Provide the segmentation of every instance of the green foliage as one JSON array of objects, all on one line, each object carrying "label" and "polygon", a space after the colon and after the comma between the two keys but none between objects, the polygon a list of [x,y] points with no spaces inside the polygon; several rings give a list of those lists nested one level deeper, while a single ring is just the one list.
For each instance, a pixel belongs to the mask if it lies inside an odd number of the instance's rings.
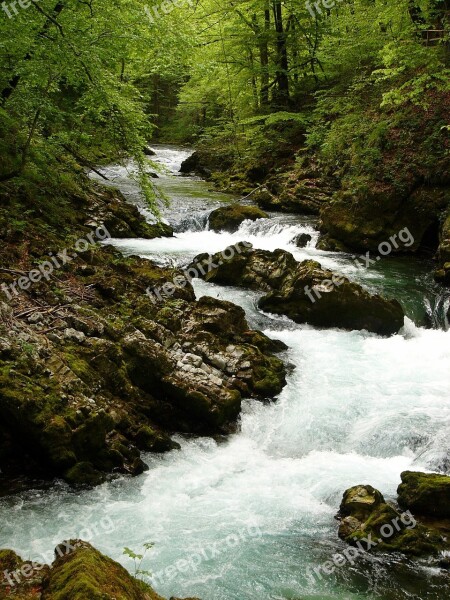
[{"label": "green foliage", "polygon": [[153,548],[155,544],[152,542],[148,542],[143,544],[143,552],[139,554],[135,552],[131,549],[127,547],[124,548],[123,553],[134,561],[134,577],[137,578],[152,577],[152,572],[148,570],[141,569],[142,564],[149,550]]}]

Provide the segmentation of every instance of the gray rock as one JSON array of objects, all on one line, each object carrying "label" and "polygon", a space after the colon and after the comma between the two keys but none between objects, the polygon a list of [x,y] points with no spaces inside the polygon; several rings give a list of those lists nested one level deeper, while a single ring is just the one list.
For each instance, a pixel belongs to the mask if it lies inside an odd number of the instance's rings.
[{"label": "gray rock", "polygon": [[84,342],[86,338],[85,334],[72,328],[66,328],[64,332],[64,337],[69,340],[78,342],[80,344]]}]

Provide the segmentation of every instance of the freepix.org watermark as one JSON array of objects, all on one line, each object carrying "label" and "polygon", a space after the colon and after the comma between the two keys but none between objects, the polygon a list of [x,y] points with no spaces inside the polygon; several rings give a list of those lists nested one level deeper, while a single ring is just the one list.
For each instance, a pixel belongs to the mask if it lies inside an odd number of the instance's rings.
[{"label": "freepix.org watermark", "polygon": [[[392,235],[388,241],[381,242],[378,247],[378,256],[375,258],[371,258],[369,250],[366,254],[359,257],[353,257],[355,266],[359,269],[369,269],[384,257],[390,255],[394,249],[399,249],[401,245],[407,248],[411,247],[415,242],[414,238],[408,228],[406,227],[397,234]],[[344,276],[334,272],[331,279],[326,279],[311,288],[310,286],[305,286],[304,290],[310,301],[314,303],[322,298],[322,294],[331,292],[335,288],[343,284],[347,280]]]},{"label": "freepix.org watermark", "polygon": [[151,23],[154,23],[163,16],[169,14],[176,8],[187,4],[191,7],[194,7],[194,3],[193,0],[164,0],[158,4],[151,7],[150,8],[147,4],[144,9]]},{"label": "freepix.org watermark", "polygon": [[49,252],[48,259],[39,264],[37,268],[22,276],[9,285],[2,283],[0,287],[10,301],[14,296],[18,296],[21,291],[27,291],[33,283],[37,283],[43,279],[49,281],[54,271],[60,268],[78,258],[78,255],[88,250],[90,246],[98,241],[103,241],[112,237],[106,227],[103,224],[94,231],[90,233],[84,238],[79,239],[74,245],[75,252],[69,254],[68,248],[60,251],[55,255]]},{"label": "freepix.org watermark", "polygon": [[16,0],[8,4],[8,3],[4,2],[0,5],[2,9],[9,19],[13,18],[19,14],[19,8],[23,10],[27,9],[34,4],[40,2],[41,0]]},{"label": "freepix.org watermark", "polygon": [[262,531],[258,526],[250,524],[248,526],[237,532],[229,535],[200,549],[196,552],[188,555],[162,570],[155,573],[151,576],[150,580],[153,585],[160,585],[172,581],[181,575],[189,573],[196,572],[202,563],[218,557],[226,553],[234,550],[240,545],[262,537]]},{"label": "freepix.org watermark", "polygon": [[384,524],[380,529],[379,538],[373,539],[371,532],[366,537],[356,541],[355,546],[351,546],[343,552],[333,555],[331,559],[312,569],[308,569],[306,573],[309,579],[315,583],[316,580],[322,580],[324,575],[329,576],[333,574],[337,568],[343,567],[347,563],[354,564],[357,558],[365,553],[370,551],[384,541],[390,539],[394,534],[399,532],[403,529],[413,529],[417,526],[417,522],[409,510],[391,520],[393,521]]},{"label": "freepix.org watermark", "polygon": [[[65,556],[75,551],[79,544],[69,541],[65,541],[57,545],[55,551],[50,551],[35,557],[31,560],[24,562],[20,568],[14,571],[3,570],[3,583],[12,588],[33,577],[47,565],[52,563],[55,558]],[[79,539],[89,543],[95,537],[112,534],[115,530],[115,525],[110,517],[103,517],[98,522],[85,524],[81,530],[77,531],[73,531],[73,535],[69,535],[71,539]]]},{"label": "freepix.org watermark", "polygon": [[202,261],[196,263],[183,271],[174,275],[172,282],[168,282],[159,287],[148,287],[145,294],[150,298],[153,303],[161,302],[170,297],[176,292],[177,288],[184,288],[192,279],[204,277],[209,273],[223,265],[226,262],[233,259],[237,254],[241,254],[244,249],[253,248],[252,244],[244,241],[228,247],[218,255],[217,263],[213,262],[214,257],[210,255]]},{"label": "freepix.org watermark", "polygon": [[326,10],[329,10],[335,7],[337,3],[343,2],[343,0],[319,0],[314,2],[306,1],[305,5],[312,17],[317,18],[318,15],[322,15],[323,13],[321,6]]}]

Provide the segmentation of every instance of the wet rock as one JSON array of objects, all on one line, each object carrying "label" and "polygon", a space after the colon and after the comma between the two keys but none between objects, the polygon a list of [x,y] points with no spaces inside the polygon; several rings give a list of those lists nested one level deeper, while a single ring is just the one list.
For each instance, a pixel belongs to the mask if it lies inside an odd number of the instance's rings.
[{"label": "wet rock", "polygon": [[370,485],[360,485],[348,489],[344,494],[340,507],[340,514],[344,516],[350,516],[355,518],[360,521],[365,520],[372,514],[374,510],[379,508],[381,504],[386,503],[381,493]]},{"label": "wet rock", "polygon": [[259,208],[255,206],[249,206],[237,204],[231,204],[233,205],[224,206],[214,210],[209,216],[209,225],[212,230],[217,231],[224,231],[233,232],[237,231],[242,222],[246,220],[254,221],[263,218],[268,218],[267,214]]},{"label": "wet rock", "polygon": [[416,514],[436,518],[445,518],[450,519],[450,476],[417,472],[406,471],[401,474],[402,482],[398,489],[398,500],[399,504],[402,508],[409,509]]},{"label": "wet rock", "polygon": [[219,266],[206,273],[205,279],[219,284],[240,286],[267,292],[258,302],[259,307],[269,313],[286,315],[298,323],[307,323],[320,327],[335,327],[351,330],[355,329],[366,330],[382,335],[390,335],[398,332],[404,323],[403,309],[396,300],[387,300],[378,295],[373,295],[341,275],[322,268],[320,264],[314,261],[297,262],[289,252],[278,250],[271,252],[260,250],[244,249],[241,253],[220,264],[220,254],[212,257],[213,262]]},{"label": "wet rock", "polygon": [[[420,250],[432,255],[436,252],[438,245],[438,224],[440,216],[450,203],[448,187],[431,187],[420,185],[413,187],[408,195],[402,195],[396,190],[392,189],[388,191],[381,184],[378,190],[376,186],[355,198],[354,191],[341,191],[334,196],[332,203],[328,203],[321,212],[321,222],[320,229],[322,237],[319,243],[319,248],[332,250],[345,248],[358,251],[377,251],[379,244],[389,241],[392,236],[396,236],[397,247],[392,243],[392,253],[414,253]],[[398,233],[406,228],[411,233],[412,240],[407,246],[398,239]]]},{"label": "wet rock", "polygon": [[293,241],[297,247],[302,248],[306,247],[308,243],[312,240],[312,236],[308,234],[304,233],[302,233],[295,237]]},{"label": "wet rock", "polygon": [[340,521],[338,534],[340,538],[349,544],[357,547],[361,550],[377,552],[399,552],[413,556],[439,555],[441,551],[449,547],[446,537],[443,533],[432,527],[425,526],[419,523],[410,512],[401,513],[393,506],[387,503],[380,492],[371,486],[365,485],[359,485],[347,490],[344,494],[338,517]]},{"label": "wet rock", "polygon": [[161,453],[162,452],[166,452],[170,450],[180,448],[179,444],[171,440],[169,436],[160,431],[156,431],[148,426],[143,426],[138,431],[135,438],[136,444],[139,449],[146,451]]}]

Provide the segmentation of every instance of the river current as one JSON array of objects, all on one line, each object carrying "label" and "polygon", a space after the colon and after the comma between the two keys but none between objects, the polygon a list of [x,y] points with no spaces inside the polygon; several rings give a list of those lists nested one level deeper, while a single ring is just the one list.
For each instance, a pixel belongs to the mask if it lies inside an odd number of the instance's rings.
[{"label": "river current", "polygon": [[[367,555],[336,568],[331,575],[313,570],[347,548],[337,537],[336,513],[345,489],[355,484],[370,484],[394,501],[402,470],[450,472],[449,434],[450,420],[450,333],[445,315],[450,299],[431,281],[429,264],[413,258],[386,258],[368,269],[357,268],[351,255],[318,251],[315,246],[318,237],[314,218],[276,214],[254,223],[244,222],[237,233],[215,233],[207,229],[207,213],[232,197],[210,191],[207,182],[177,174],[181,163],[190,151],[162,145],[154,158],[164,169],[156,183],[172,201],[163,211],[164,218],[175,227],[177,237],[152,240],[112,240],[124,254],[137,254],[163,264],[186,266],[199,252],[214,252],[240,241],[251,241],[256,248],[290,250],[298,260],[312,258],[373,290],[401,300],[407,314],[403,331],[389,339],[359,331],[321,330],[262,313],[256,307],[257,293],[193,280],[197,296],[208,295],[232,301],[245,309],[250,325],[288,344],[284,357],[291,366],[287,385],[274,403],[244,401],[237,433],[221,439],[178,437],[181,449],[162,455],[145,455],[150,470],[135,479],[119,478],[90,491],[74,492],[58,481],[49,489],[28,491],[0,500],[0,547],[11,547],[26,559],[48,554],[61,540],[81,536],[134,572],[133,561],[122,553],[125,546],[139,553],[148,541],[155,545],[146,555],[140,569],[152,571],[152,584],[162,596],[195,596],[205,600],[356,600],[367,598],[385,600],[416,599],[443,600],[449,598],[450,576],[425,561],[412,561],[400,556]],[[145,212],[135,183],[125,168],[114,166],[104,170],[109,179]],[[305,249],[297,249],[292,238],[306,231],[313,239]]]}]

